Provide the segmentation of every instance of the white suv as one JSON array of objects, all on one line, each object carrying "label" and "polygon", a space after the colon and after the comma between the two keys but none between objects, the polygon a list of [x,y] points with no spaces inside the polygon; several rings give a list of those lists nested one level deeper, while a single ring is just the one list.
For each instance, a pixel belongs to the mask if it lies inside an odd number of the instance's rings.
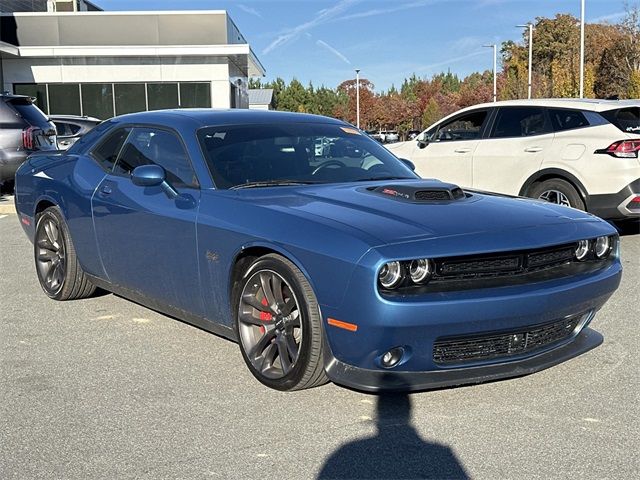
[{"label": "white suv", "polygon": [[557,99],[507,101],[477,105],[459,111],[441,120],[410,141],[386,145],[396,156],[410,160],[416,165],[416,172],[424,177],[433,177],[467,187],[507,194],[533,197],[585,210],[607,219],[621,219],[640,218],[640,101]]}]

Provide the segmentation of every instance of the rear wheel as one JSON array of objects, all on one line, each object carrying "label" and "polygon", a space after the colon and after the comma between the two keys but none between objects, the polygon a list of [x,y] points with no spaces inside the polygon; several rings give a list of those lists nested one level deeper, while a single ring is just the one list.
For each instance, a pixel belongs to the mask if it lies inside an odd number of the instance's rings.
[{"label": "rear wheel", "polygon": [[94,293],[95,289],[79,265],[69,232],[63,217],[58,207],[49,207],[38,216],[34,244],[34,254],[37,274],[41,287],[48,296],[56,300],[69,300],[87,297]]},{"label": "rear wheel", "polygon": [[237,313],[236,328],[242,355],[252,374],[262,383],[277,390],[297,390],[314,387],[328,382],[322,362],[323,339],[321,321],[317,301],[309,283],[300,270],[293,263],[278,255],[270,254],[256,260],[243,276],[235,304]]},{"label": "rear wheel", "polygon": [[568,182],[562,179],[556,178],[541,182],[533,186],[530,191],[528,196],[549,202],[582,210],[585,210],[585,205],[577,190]]}]

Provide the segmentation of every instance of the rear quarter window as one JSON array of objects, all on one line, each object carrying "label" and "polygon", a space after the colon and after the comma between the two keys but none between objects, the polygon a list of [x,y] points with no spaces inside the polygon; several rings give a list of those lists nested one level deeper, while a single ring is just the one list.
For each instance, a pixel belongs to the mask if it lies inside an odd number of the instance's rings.
[{"label": "rear quarter window", "polygon": [[587,119],[584,113],[578,110],[560,109],[549,108],[548,110],[555,131],[562,131],[586,127],[590,125],[590,123]]},{"label": "rear quarter window", "polygon": [[601,113],[602,116],[622,131],[628,133],[640,134],[640,107],[630,107],[619,109],[606,111]]}]

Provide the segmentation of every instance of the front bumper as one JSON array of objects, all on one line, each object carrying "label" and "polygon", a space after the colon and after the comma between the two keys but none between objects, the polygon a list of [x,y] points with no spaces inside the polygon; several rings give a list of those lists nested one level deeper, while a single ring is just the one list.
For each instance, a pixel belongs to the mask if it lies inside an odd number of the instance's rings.
[{"label": "front bumper", "polygon": [[540,371],[571,359],[596,347],[603,342],[603,336],[599,333],[586,327],[573,340],[566,344],[553,349],[525,359],[507,361],[486,365],[466,367],[434,371],[423,371],[419,372],[374,370],[353,367],[334,358],[327,359],[325,363],[325,370],[330,379],[336,383],[355,389],[369,392],[392,391],[412,391],[433,389],[479,383],[501,379],[526,375]]},{"label": "front bumper", "polygon": [[618,192],[613,194],[590,195],[586,200],[587,211],[599,217],[611,220],[620,220],[625,219],[640,218],[640,209],[630,209],[628,206],[632,199],[640,194],[640,178],[626,186]]}]

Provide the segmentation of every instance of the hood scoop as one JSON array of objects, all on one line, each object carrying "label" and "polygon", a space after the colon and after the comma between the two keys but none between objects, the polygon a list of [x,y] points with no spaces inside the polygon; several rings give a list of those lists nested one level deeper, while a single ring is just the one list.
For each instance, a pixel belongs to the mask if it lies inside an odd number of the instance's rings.
[{"label": "hood scoop", "polygon": [[400,201],[415,203],[426,203],[449,202],[463,199],[468,196],[461,188],[456,185],[433,180],[416,183],[407,183],[392,185],[388,185],[366,188],[371,193]]}]

